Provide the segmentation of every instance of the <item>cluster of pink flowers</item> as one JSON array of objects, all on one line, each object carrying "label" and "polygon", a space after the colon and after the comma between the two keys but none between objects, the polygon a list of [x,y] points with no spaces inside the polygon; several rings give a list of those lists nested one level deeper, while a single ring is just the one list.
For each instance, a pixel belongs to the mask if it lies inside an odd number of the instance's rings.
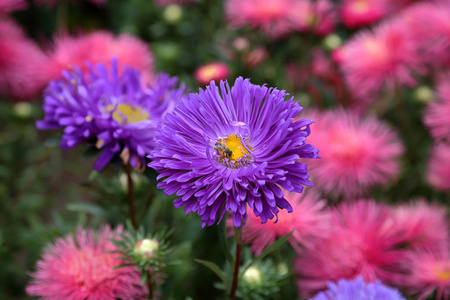
[{"label": "cluster of pink flowers", "polygon": [[313,238],[312,243],[298,250],[298,256],[295,265],[299,293],[304,296],[310,296],[326,288],[328,281],[336,281],[342,278],[350,279],[359,276],[370,283],[378,279],[386,284],[401,288],[409,294],[414,295],[420,294],[418,299],[423,299],[437,289],[438,295],[448,295],[450,288],[448,244],[449,225],[446,216],[446,211],[443,207],[432,205],[421,201],[405,206],[392,207],[369,200],[362,199],[343,203],[335,208],[329,208],[330,226],[324,237]]},{"label": "cluster of pink flowers", "polygon": [[310,1],[312,0],[250,0],[246,1],[234,0],[227,0],[225,6],[226,16],[232,26],[236,28],[247,26],[260,29],[267,35],[272,38],[279,38],[294,32],[313,32],[318,35],[325,35],[334,30],[336,22],[336,16],[333,3],[328,0]]}]

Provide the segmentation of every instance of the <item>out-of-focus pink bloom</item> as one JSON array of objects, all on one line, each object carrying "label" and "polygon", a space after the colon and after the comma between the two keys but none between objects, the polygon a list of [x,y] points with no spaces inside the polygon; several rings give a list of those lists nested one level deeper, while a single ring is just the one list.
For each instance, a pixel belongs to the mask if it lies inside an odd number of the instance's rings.
[{"label": "out-of-focus pink bloom", "polygon": [[447,220],[447,211],[445,207],[435,204],[431,204],[423,200],[421,200],[408,204],[404,204],[397,207],[393,210],[393,220],[396,225],[394,230],[404,239],[404,243],[410,248],[416,250],[447,251],[449,244],[449,224]]},{"label": "out-of-focus pink bloom", "polygon": [[292,9],[296,7],[297,0],[226,0],[225,7],[226,16],[231,26],[237,28],[247,26],[260,29],[271,38],[278,38],[294,30],[294,24],[290,17]]},{"label": "out-of-focus pink bloom", "polygon": [[392,9],[390,2],[395,2],[388,0],[344,0],[341,5],[340,12],[342,21],[344,25],[350,28],[355,28],[363,26],[370,25],[380,20],[390,13]]},{"label": "out-of-focus pink bloom", "polygon": [[7,14],[13,11],[21,10],[27,8],[28,5],[26,0],[0,0],[0,16],[4,14]]},{"label": "out-of-focus pink bloom", "polygon": [[435,3],[429,2],[420,3],[413,5],[404,11],[401,17],[401,22],[404,28],[410,32],[411,39],[413,39],[415,46],[420,54],[420,60],[439,68],[447,64],[447,69],[450,62],[450,33],[450,5],[448,1],[435,1]]},{"label": "out-of-focus pink bloom", "polygon": [[[324,236],[329,229],[329,214],[323,210],[326,204],[324,200],[320,199],[318,195],[310,191],[306,193],[291,193],[284,191],[285,198],[292,206],[294,212],[288,213],[286,209],[280,211],[276,222],[269,222],[262,224],[260,218],[255,216],[253,213],[249,213],[246,225],[242,228],[242,238],[244,243],[251,244],[250,250],[258,256],[268,246],[274,242],[279,238],[295,230],[288,240],[294,248],[298,249],[300,245],[311,245],[313,239]],[[232,218],[227,220],[227,227],[234,228]]]},{"label": "out-of-focus pink bloom", "polygon": [[19,27],[13,22],[7,19],[0,19],[0,94],[12,97],[17,100],[29,100],[37,96],[46,83],[46,77],[42,70],[48,61],[48,58],[35,42],[27,38]]},{"label": "out-of-focus pink bloom", "polygon": [[401,278],[398,283],[398,285],[404,287],[407,293],[408,294],[417,296],[413,299],[424,300],[434,292],[436,291],[436,295],[435,299],[449,299],[450,295],[450,256],[448,252],[444,253],[425,251],[424,252],[412,253],[405,262],[405,266],[409,273]]},{"label": "out-of-focus pink bloom", "polygon": [[326,289],[328,281],[336,281],[343,278],[350,279],[360,275],[367,283],[379,279],[388,284],[396,279],[395,267],[400,258],[405,255],[405,251],[400,248],[400,241],[393,230],[393,225],[390,208],[385,205],[378,204],[371,200],[359,200],[354,202],[344,202],[331,211],[331,228],[326,238],[313,240],[315,245],[298,250],[298,257],[295,262],[295,268],[297,276],[297,283],[299,294],[303,296],[310,296],[321,290]]},{"label": "out-of-focus pink bloom", "polygon": [[316,122],[310,126],[313,134],[308,137],[310,143],[320,150],[321,160],[309,161],[309,171],[313,182],[327,193],[335,195],[343,195],[349,197],[359,195],[376,185],[385,184],[396,178],[400,171],[399,158],[403,152],[403,147],[395,132],[382,122],[370,116],[364,119],[349,111],[338,110],[323,112],[311,112],[308,117]]},{"label": "out-of-focus pink bloom", "polygon": [[438,96],[439,100],[434,102],[428,103],[425,111],[424,118],[424,122],[426,126],[430,129],[432,136],[436,139],[446,139],[450,142],[450,74],[438,85]]},{"label": "out-of-focus pink bloom", "polygon": [[248,52],[243,55],[243,61],[246,66],[251,69],[254,69],[267,59],[269,55],[267,50],[266,48],[261,46],[262,47],[257,47]]},{"label": "out-of-focus pink bloom", "polygon": [[203,85],[207,85],[213,80],[217,82],[227,79],[230,75],[230,71],[228,67],[225,63],[219,62],[213,62],[202,65],[195,70],[194,76],[197,81],[198,82]]},{"label": "out-of-focus pink bloom", "polygon": [[194,3],[197,1],[195,0],[155,0],[155,3],[160,6],[167,6],[171,4],[181,4],[179,5],[186,4]]},{"label": "out-of-focus pink bloom", "polygon": [[450,143],[440,142],[432,147],[429,157],[428,165],[427,180],[434,188],[445,191],[450,191]]},{"label": "out-of-focus pink bloom", "polygon": [[423,72],[422,63],[417,54],[416,48],[410,34],[401,22],[391,22],[380,25],[372,33],[368,30],[363,31],[353,38],[340,49],[338,53],[338,59],[341,69],[345,75],[346,81],[351,92],[359,99],[364,100],[380,93],[383,87],[393,90],[396,86],[403,85],[413,86],[417,83],[413,76],[413,72]]},{"label": "out-of-focus pink bloom", "polygon": [[102,227],[97,235],[91,230],[78,229],[74,237],[70,235],[58,239],[46,249],[37,264],[37,270],[30,275],[34,278],[26,288],[28,294],[34,296],[40,296],[44,299],[70,299],[111,300],[118,298],[123,299],[144,299],[148,291],[145,285],[141,283],[140,275],[134,266],[112,269],[124,262],[118,259],[120,254],[106,252],[119,249],[111,241],[111,239],[120,239],[119,234],[123,233],[121,227],[113,231],[108,227]]},{"label": "out-of-focus pink bloom", "polygon": [[144,82],[152,81],[153,77],[153,56],[147,43],[133,36],[126,34],[122,34],[116,37],[110,33],[105,31],[100,31],[76,37],[65,35],[58,38],[55,42],[55,49],[51,57],[51,61],[46,70],[52,80],[60,77],[63,70],[72,68],[76,66],[80,67],[83,71],[88,72],[86,62],[89,61],[92,65],[103,63],[110,67],[112,57],[116,57],[119,63],[119,72],[122,72],[124,66],[129,66],[139,70]]},{"label": "out-of-focus pink bloom", "polygon": [[337,15],[333,3],[328,0],[319,0],[315,1],[307,0],[300,0],[291,8],[289,17],[295,25],[295,29],[301,32],[313,32],[319,36],[323,36],[333,31],[337,21]]},{"label": "out-of-focus pink bloom", "polygon": [[321,48],[317,48],[311,51],[312,58],[311,61],[311,70],[314,75],[319,78],[324,79],[329,79],[333,77],[334,77],[335,73],[336,73],[334,68],[333,67],[331,60],[329,59]]}]

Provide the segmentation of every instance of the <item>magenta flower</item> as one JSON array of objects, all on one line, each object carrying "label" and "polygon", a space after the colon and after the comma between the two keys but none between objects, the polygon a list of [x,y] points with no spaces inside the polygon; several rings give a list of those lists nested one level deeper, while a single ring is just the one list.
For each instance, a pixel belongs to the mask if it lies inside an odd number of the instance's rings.
[{"label": "magenta flower", "polygon": [[446,142],[441,142],[436,144],[431,148],[429,157],[428,162],[428,170],[426,176],[427,180],[434,188],[445,191],[450,191],[450,144]]},{"label": "magenta flower", "polygon": [[118,249],[111,241],[111,239],[120,239],[119,234],[124,233],[121,227],[111,231],[110,226],[104,226],[96,234],[93,230],[78,229],[74,236],[70,235],[58,239],[45,249],[41,259],[37,263],[36,271],[30,274],[33,278],[25,290],[31,296],[39,296],[43,299],[52,300],[62,299],[71,300],[85,299],[90,300],[113,300],[118,298],[126,300],[144,299],[148,293],[147,287],[141,283],[140,275],[134,266],[112,269],[124,262],[118,259],[120,254],[107,253]]},{"label": "magenta flower", "polygon": [[[278,222],[269,222],[262,224],[260,218],[249,212],[246,225],[242,229],[242,239],[245,244],[252,244],[250,248],[255,255],[259,255],[267,247],[278,239],[294,230],[289,241],[294,248],[298,249],[300,245],[310,245],[315,238],[322,237],[329,229],[329,214],[324,209],[326,202],[313,192],[310,191],[302,194],[296,193],[289,193],[284,191],[285,198],[291,205],[293,210],[291,214],[284,210],[280,211],[278,215]],[[234,228],[231,217],[227,221],[227,227]]]},{"label": "magenta flower", "polygon": [[10,13],[14,11],[26,9],[28,6],[27,1],[25,0],[1,0],[0,3],[0,16]]},{"label": "magenta flower", "polygon": [[321,150],[321,160],[311,161],[310,166],[310,173],[319,188],[336,196],[340,195],[349,196],[361,195],[374,186],[388,183],[396,178],[400,171],[399,159],[403,152],[403,147],[396,134],[387,125],[372,117],[361,118],[350,111],[338,110],[332,111],[310,113],[309,117],[317,121],[312,126],[315,134],[310,137],[311,142]]},{"label": "magenta flower", "polygon": [[294,25],[294,30],[301,32],[312,32],[319,36],[323,36],[333,31],[335,28],[337,21],[336,9],[333,3],[328,0],[320,0],[316,1],[306,0],[298,0],[294,6],[290,10],[289,20],[290,18]]},{"label": "magenta flower", "polygon": [[386,0],[343,0],[341,6],[340,11],[341,15],[342,23],[346,26],[350,28],[355,28],[363,26],[370,25],[380,20],[392,12],[392,1]]},{"label": "magenta flower", "polygon": [[202,65],[195,70],[194,76],[197,81],[198,82],[203,85],[207,85],[212,81],[216,81],[225,80],[229,77],[230,73],[230,69],[225,63],[219,62],[213,62]]},{"label": "magenta flower", "polygon": [[12,20],[4,19],[0,19],[0,94],[9,96],[16,100],[30,100],[38,97],[40,91],[44,88],[47,81],[46,75],[41,72],[48,62],[48,58],[35,42],[25,36],[22,30]]},{"label": "magenta flower", "polygon": [[368,283],[379,279],[386,283],[392,283],[397,277],[396,266],[400,259],[404,258],[406,252],[402,248],[402,239],[396,234],[391,211],[386,205],[378,204],[371,200],[359,200],[354,202],[344,202],[331,211],[331,227],[326,238],[316,239],[313,245],[299,250],[295,266],[296,273],[298,277],[297,282],[299,293],[303,296],[309,296],[326,288],[328,281],[336,281],[343,278],[351,279],[359,275]]},{"label": "magenta flower", "polygon": [[426,108],[424,116],[424,122],[426,126],[430,129],[432,136],[436,139],[446,139],[450,142],[450,75],[446,74],[445,80],[441,80],[438,87],[438,100],[434,102],[429,103]]},{"label": "magenta flower", "polygon": [[152,81],[154,77],[153,68],[154,60],[147,43],[133,36],[126,34],[115,36],[109,32],[103,31],[96,32],[76,37],[65,35],[61,36],[56,40],[54,52],[51,56],[51,61],[47,67],[42,72],[47,73],[51,79],[56,79],[61,78],[62,71],[78,66],[87,74],[88,70],[85,62],[89,62],[93,64],[102,63],[110,67],[112,57],[116,57],[120,63],[119,72],[122,73],[124,66],[132,67],[140,71],[142,80],[146,82]]},{"label": "magenta flower", "polygon": [[401,21],[392,21],[376,27],[373,31],[366,30],[362,31],[343,46],[339,51],[339,59],[340,67],[345,77],[348,86],[353,95],[362,101],[367,101],[371,100],[382,91],[384,87],[392,91],[399,86],[413,86],[417,83],[414,77],[414,73],[423,72],[422,62],[418,54],[414,42],[408,30]]}]

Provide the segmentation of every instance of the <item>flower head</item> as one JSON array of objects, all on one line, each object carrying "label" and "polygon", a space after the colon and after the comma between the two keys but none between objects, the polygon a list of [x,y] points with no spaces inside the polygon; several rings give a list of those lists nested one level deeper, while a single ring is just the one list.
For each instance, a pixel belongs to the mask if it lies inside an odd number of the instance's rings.
[{"label": "flower head", "polygon": [[343,0],[340,11],[342,21],[344,25],[350,28],[355,28],[363,26],[370,25],[382,19],[392,11],[392,6],[389,0]]},{"label": "flower head", "polygon": [[396,230],[403,238],[408,247],[415,250],[428,250],[441,251],[444,249],[448,249],[450,233],[449,230],[449,224],[447,220],[447,212],[444,206],[429,203],[423,200],[419,200],[409,204],[400,205],[393,210],[393,216],[396,226]]},{"label": "flower head", "polygon": [[430,129],[432,136],[436,139],[446,139],[450,141],[450,77],[448,74],[447,77],[439,84],[438,91],[439,100],[434,102],[429,103],[425,111],[424,120],[425,125]]},{"label": "flower head", "polygon": [[398,290],[384,285],[379,281],[368,283],[365,282],[362,277],[359,276],[352,280],[341,279],[337,283],[329,282],[328,285],[328,290],[320,293],[310,300],[364,300],[380,299],[387,300],[405,300]]},{"label": "flower head", "polygon": [[428,162],[428,170],[426,176],[427,180],[434,188],[445,191],[450,191],[450,144],[446,142],[441,142],[436,144],[431,148],[429,157]]},{"label": "flower head", "polygon": [[424,251],[411,254],[405,264],[408,271],[406,275],[401,277],[399,285],[405,288],[407,294],[416,295],[415,299],[424,300],[434,292],[436,292],[436,295],[435,299],[448,299],[450,292],[450,257],[448,253]]},{"label": "flower head", "polygon": [[26,37],[22,31],[13,21],[6,19],[0,19],[0,94],[6,95],[19,100],[29,100],[38,95],[45,86],[47,78],[41,71],[45,66],[48,61],[48,58],[35,42]]},{"label": "flower head", "polygon": [[260,29],[270,37],[277,38],[286,34],[294,30],[295,26],[291,16],[292,9],[296,8],[296,4],[299,0],[248,0],[244,1],[238,0],[227,0],[225,6],[226,16],[229,21],[231,26],[237,28],[249,25],[251,27]]},{"label": "flower head", "polygon": [[201,66],[197,68],[194,74],[195,79],[201,84],[204,85],[209,84],[212,80],[217,81],[223,80],[227,79],[230,74],[230,71],[228,67],[225,63],[217,62],[213,62]]},{"label": "flower head", "polygon": [[336,208],[331,211],[331,221],[333,225],[324,238],[314,240],[313,245],[298,250],[298,257],[295,263],[296,272],[298,276],[297,282],[299,293],[305,296],[311,295],[326,288],[327,281],[336,281],[343,278],[353,278],[359,275],[366,281],[374,281],[378,279],[390,284],[397,278],[396,265],[405,254],[405,250],[401,248],[403,240],[396,233],[391,211],[386,205],[378,204],[371,200],[359,200],[354,202],[344,202]]},{"label": "flower head", "polygon": [[116,57],[120,63],[118,72],[122,73],[124,65],[140,70],[143,81],[146,82],[153,80],[153,57],[150,51],[147,43],[133,36],[126,34],[122,34],[116,37],[111,33],[104,31],[99,31],[75,37],[64,35],[59,37],[55,42],[55,49],[51,56],[51,61],[45,70],[52,79],[59,79],[63,70],[70,69],[76,66],[80,68],[87,74],[89,69],[85,66],[87,61],[93,64],[102,63],[110,67],[112,57]]},{"label": "flower head", "polygon": [[176,193],[180,197],[174,201],[175,207],[184,207],[186,213],[197,212],[202,218],[202,225],[211,225],[228,210],[232,210],[234,226],[241,227],[241,218],[245,222],[247,218],[247,205],[263,223],[277,215],[279,211],[278,207],[292,211],[292,207],[284,197],[281,187],[288,191],[302,192],[304,185],[310,185],[306,165],[296,161],[300,158],[316,158],[318,150],[306,143],[306,137],[310,134],[309,126],[313,121],[304,119],[292,122],[302,109],[294,100],[284,101],[287,94],[277,89],[251,84],[249,79],[238,77],[231,90],[227,82],[221,81],[219,89],[214,82],[204,90],[200,89],[198,94],[191,94],[180,102],[174,112],[166,116],[166,121],[157,134],[155,139],[159,148],[152,152],[150,166],[160,172],[158,178],[163,180],[157,185],[168,194]]},{"label": "flower head", "polygon": [[[250,249],[258,256],[268,246],[283,236],[294,230],[293,234],[288,239],[295,249],[302,245],[310,245],[313,239],[319,237],[328,231],[329,222],[328,218],[329,214],[324,211],[325,201],[319,198],[314,192],[309,191],[301,194],[284,192],[284,197],[292,205],[293,213],[288,213],[285,209],[279,212],[278,222],[269,222],[262,224],[260,218],[249,212],[246,225],[242,228],[242,241],[251,245]],[[233,226],[231,218],[226,222],[229,227]]]},{"label": "flower head", "polygon": [[289,10],[289,17],[292,21],[294,25],[294,29],[303,32],[312,32],[320,36],[324,36],[334,30],[337,21],[335,8],[332,2],[328,0],[320,0],[316,1],[306,0],[300,0]]},{"label": "flower head", "polygon": [[120,239],[119,234],[124,233],[120,227],[113,231],[107,225],[99,230],[97,234],[90,230],[78,229],[74,236],[71,235],[58,239],[46,249],[37,264],[37,270],[30,275],[34,278],[27,287],[27,293],[32,296],[39,296],[45,299],[87,299],[91,300],[136,299],[143,299],[148,292],[146,286],[141,283],[140,275],[133,266],[113,269],[124,262],[118,258],[121,254],[107,253],[118,249],[110,239]]},{"label": "flower head", "polygon": [[27,8],[28,5],[26,0],[4,0],[0,1],[0,15],[11,13],[13,11],[22,10],[26,8]]},{"label": "flower head", "polygon": [[38,129],[52,129],[65,128],[61,143],[61,147],[65,149],[73,147],[81,143],[88,142],[103,151],[95,164],[95,169],[100,170],[116,156],[121,155],[122,160],[133,167],[138,168],[145,164],[145,157],[154,147],[153,137],[156,127],[161,124],[166,113],[173,110],[178,99],[183,95],[184,87],[177,88],[177,78],[162,74],[156,78],[151,88],[142,87],[139,71],[124,66],[123,75],[119,74],[117,61],[113,59],[111,68],[107,68],[103,63],[89,68],[89,75],[85,75],[77,66],[72,72],[63,72],[64,79],[59,79],[50,83],[44,93],[44,104],[45,118],[37,123]]},{"label": "flower head", "polygon": [[349,89],[356,98],[366,101],[381,92],[384,87],[392,90],[399,85],[405,85],[412,86],[416,84],[414,77],[414,72],[422,72],[423,68],[413,41],[409,32],[402,22],[394,21],[383,24],[375,28],[372,32],[368,30],[363,31],[354,37],[339,50],[339,61],[341,69],[345,76]]},{"label": "flower head", "polygon": [[325,192],[335,195],[355,196],[363,193],[373,186],[387,183],[396,178],[400,171],[399,158],[403,151],[403,147],[396,134],[386,125],[371,116],[361,120],[356,114],[343,110],[311,113],[310,118],[318,120],[312,127],[316,133],[309,138],[321,151],[321,160],[311,162],[310,173],[316,182],[318,187],[322,188]]}]

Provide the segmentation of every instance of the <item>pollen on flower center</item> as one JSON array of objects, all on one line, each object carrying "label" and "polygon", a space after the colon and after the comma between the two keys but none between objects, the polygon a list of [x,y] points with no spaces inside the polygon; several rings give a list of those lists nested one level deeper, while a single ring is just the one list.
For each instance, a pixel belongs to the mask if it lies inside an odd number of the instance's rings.
[{"label": "pollen on flower center", "polygon": [[217,153],[216,157],[219,162],[224,165],[231,168],[238,168],[246,166],[252,161],[251,149],[248,145],[248,139],[241,137],[237,135],[229,135],[228,137],[220,139],[214,144],[214,148]]},{"label": "pollen on flower center", "polygon": [[133,106],[129,104],[120,103],[116,105],[112,104],[105,107],[108,112],[113,111],[112,116],[114,120],[121,124],[127,124],[134,123],[150,119],[149,118],[149,113],[142,108],[138,106]]},{"label": "pollen on flower center", "polygon": [[355,1],[353,5],[353,8],[355,12],[360,13],[365,13],[369,10],[369,6],[367,1],[365,0],[361,0],[359,1]]},{"label": "pollen on flower center", "polygon": [[450,279],[450,266],[446,265],[445,266],[441,266],[437,268],[436,267],[435,273],[437,278],[442,281],[449,281]]}]

